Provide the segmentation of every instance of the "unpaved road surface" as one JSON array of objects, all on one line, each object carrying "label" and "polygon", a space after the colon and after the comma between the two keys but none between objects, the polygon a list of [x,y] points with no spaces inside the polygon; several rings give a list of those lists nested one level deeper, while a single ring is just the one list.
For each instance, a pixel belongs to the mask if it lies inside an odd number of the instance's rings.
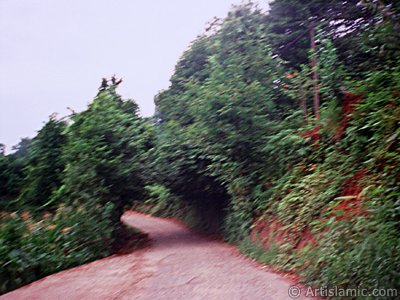
[{"label": "unpaved road surface", "polygon": [[[252,300],[265,299],[291,299],[288,294],[289,287],[295,284],[288,279],[266,270],[242,256],[234,247],[219,241],[212,240],[194,233],[178,222],[135,213],[127,212],[123,217],[124,222],[149,234],[152,241],[149,247],[124,255],[116,255],[75,268],[54,274],[0,297],[1,300],[10,299],[47,299],[52,300],[69,299],[99,299],[182,299],[186,300],[197,299],[219,299],[223,300],[246,299]],[[301,296],[296,299],[307,299]]]}]

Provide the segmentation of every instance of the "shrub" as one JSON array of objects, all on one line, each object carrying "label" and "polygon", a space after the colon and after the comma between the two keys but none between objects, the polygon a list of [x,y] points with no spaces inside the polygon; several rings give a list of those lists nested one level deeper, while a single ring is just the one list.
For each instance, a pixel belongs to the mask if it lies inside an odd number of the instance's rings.
[{"label": "shrub", "polygon": [[47,212],[40,216],[33,216],[27,211],[20,213],[2,213],[0,229],[0,294],[17,288],[47,275],[69,268],[106,256],[111,253],[112,236],[111,238],[112,228],[110,218],[112,207],[111,203],[103,206],[88,204],[84,205],[60,206],[53,215]]}]

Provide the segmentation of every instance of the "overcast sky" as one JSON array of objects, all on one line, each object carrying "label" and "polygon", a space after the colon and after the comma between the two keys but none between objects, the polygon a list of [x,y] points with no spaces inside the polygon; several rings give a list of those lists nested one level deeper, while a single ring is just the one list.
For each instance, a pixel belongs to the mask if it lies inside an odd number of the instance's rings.
[{"label": "overcast sky", "polygon": [[6,144],[8,150],[19,141],[21,137],[33,137],[52,113],[56,112],[63,116],[69,113],[65,107],[70,107],[77,111],[82,111],[96,94],[102,77],[109,77],[114,74],[125,79],[119,90],[123,97],[135,99],[139,105],[142,115],[149,116],[154,112],[153,96],[160,90],[167,88],[176,62],[192,40],[205,29],[207,23],[215,16],[224,17],[233,4],[240,4],[240,0],[88,0],[0,0],[0,143]]}]

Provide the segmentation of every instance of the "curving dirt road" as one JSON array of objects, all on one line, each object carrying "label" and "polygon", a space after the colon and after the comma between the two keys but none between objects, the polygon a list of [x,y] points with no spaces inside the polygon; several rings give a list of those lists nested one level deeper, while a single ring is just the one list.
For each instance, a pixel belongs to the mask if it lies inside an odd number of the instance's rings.
[{"label": "curving dirt road", "polygon": [[[54,274],[0,297],[0,299],[47,299],[52,300],[69,299],[149,299],[153,300],[160,299],[227,299],[231,300],[236,299],[291,299],[288,295],[288,288],[295,283],[279,275],[265,270],[244,257],[232,246],[197,235],[178,222],[135,213],[127,212],[123,217],[124,222],[149,234],[152,242],[149,247],[124,255],[116,255],[75,268]],[[301,296],[296,299],[307,299]]]}]

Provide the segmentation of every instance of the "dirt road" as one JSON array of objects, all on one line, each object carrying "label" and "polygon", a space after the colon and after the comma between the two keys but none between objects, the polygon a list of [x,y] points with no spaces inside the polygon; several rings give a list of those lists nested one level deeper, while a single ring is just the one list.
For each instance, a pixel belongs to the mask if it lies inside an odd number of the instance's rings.
[{"label": "dirt road", "polygon": [[[152,241],[149,247],[124,255],[116,255],[52,275],[0,297],[1,300],[10,299],[49,299],[53,300],[66,299],[70,300],[75,299],[149,299],[153,300],[160,299],[219,299],[223,300],[246,299],[254,300],[261,299],[291,299],[288,295],[288,288],[295,284],[279,275],[265,270],[242,256],[235,248],[227,244],[197,235],[178,222],[143,215],[128,211],[123,217],[125,223],[148,233]],[[301,296],[296,299],[307,299]]]}]

